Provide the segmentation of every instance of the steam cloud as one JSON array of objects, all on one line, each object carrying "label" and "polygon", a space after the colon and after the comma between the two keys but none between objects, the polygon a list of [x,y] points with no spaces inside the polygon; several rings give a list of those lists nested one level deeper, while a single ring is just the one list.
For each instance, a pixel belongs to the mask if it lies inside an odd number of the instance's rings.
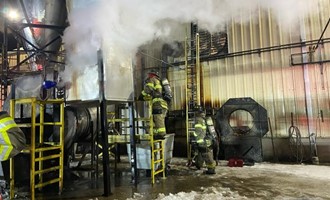
[{"label": "steam cloud", "polygon": [[[102,41],[106,40],[108,41],[126,55],[134,55],[138,47],[156,38],[165,38],[173,31],[173,26],[174,22],[182,23],[197,22],[199,26],[208,30],[211,32],[223,30],[228,22],[232,20],[237,23],[242,23],[254,16],[258,16],[259,11],[270,10],[275,18],[282,27],[288,28],[308,14],[315,11],[319,2],[324,0],[201,0],[95,0],[78,0],[71,1],[74,8],[69,13],[69,21],[70,25],[66,30],[63,38],[67,53],[67,61],[69,65],[77,67],[95,64],[96,56],[96,52],[101,46]],[[119,53],[117,58],[120,59]]]}]

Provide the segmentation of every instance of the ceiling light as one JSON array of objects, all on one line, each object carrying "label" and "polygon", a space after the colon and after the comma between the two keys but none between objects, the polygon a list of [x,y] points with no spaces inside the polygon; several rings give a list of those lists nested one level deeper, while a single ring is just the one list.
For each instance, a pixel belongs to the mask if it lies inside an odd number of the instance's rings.
[{"label": "ceiling light", "polygon": [[8,10],[7,15],[8,19],[12,21],[17,21],[19,17],[19,15],[17,11],[15,10]]}]

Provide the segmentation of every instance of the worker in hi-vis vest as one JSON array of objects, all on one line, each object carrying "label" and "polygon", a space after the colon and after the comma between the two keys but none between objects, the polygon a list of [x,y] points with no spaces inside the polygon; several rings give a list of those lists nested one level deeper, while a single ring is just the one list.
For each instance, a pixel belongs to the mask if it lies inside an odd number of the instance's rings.
[{"label": "worker in hi-vis vest", "polygon": [[17,125],[13,119],[9,116],[7,112],[3,111],[0,111],[0,161],[4,161],[9,159],[13,157],[19,153],[24,149],[26,145],[26,141],[24,133],[22,131]]}]

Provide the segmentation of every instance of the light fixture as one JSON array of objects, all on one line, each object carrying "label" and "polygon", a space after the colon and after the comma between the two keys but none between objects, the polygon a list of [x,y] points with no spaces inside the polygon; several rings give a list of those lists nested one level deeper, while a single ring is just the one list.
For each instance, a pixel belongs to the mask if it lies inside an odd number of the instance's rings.
[{"label": "light fixture", "polygon": [[8,9],[6,13],[7,18],[11,21],[17,21],[19,19],[19,15],[17,11],[17,10],[12,9]]}]

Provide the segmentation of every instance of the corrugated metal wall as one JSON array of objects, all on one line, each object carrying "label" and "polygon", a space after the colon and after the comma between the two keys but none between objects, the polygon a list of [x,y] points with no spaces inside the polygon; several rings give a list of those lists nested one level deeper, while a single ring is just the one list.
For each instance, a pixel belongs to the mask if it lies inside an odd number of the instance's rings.
[{"label": "corrugated metal wall", "polygon": [[[329,79],[330,75],[329,62],[291,66],[291,54],[308,51],[312,45],[303,46],[298,43],[302,41],[318,40],[330,16],[330,1],[320,1],[319,9],[306,18],[302,19],[297,26],[285,27],[277,23],[270,12],[260,10],[256,18],[251,17],[250,22],[242,24],[231,22],[227,27],[229,53],[248,51],[243,55],[235,56],[202,63],[203,76],[202,91],[204,97],[203,101],[206,105],[210,104],[213,108],[220,108],[229,98],[250,97],[267,109],[271,123],[274,136],[279,137],[287,137],[289,128],[292,123],[300,129],[302,137],[306,137],[310,133],[316,133],[318,137],[330,137],[330,123]],[[169,76],[175,95],[174,105],[172,105],[172,110],[184,109],[185,97],[185,72],[178,67],[171,68]],[[313,55],[313,61],[330,60],[330,43],[321,43]],[[293,62],[309,61],[309,55],[304,56],[298,55],[294,57]],[[273,47],[265,50],[261,49],[259,53],[252,53],[248,50],[258,49],[266,47]],[[330,26],[325,32],[323,39],[330,38]],[[292,43],[302,47],[293,47]]]}]

